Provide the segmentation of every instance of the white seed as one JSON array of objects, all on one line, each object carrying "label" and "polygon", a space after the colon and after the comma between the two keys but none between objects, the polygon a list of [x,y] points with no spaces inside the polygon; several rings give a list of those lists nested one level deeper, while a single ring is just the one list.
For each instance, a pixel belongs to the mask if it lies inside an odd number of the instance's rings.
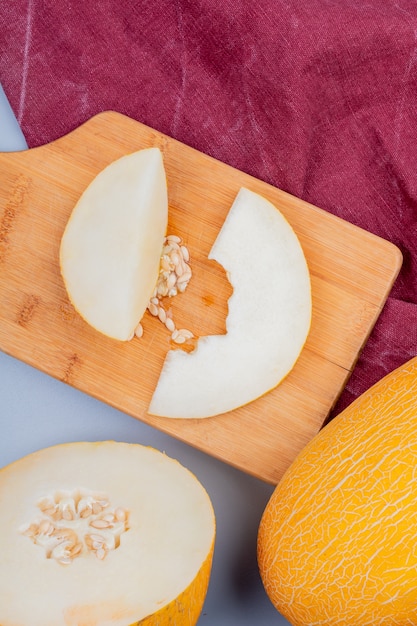
[{"label": "white seed", "polygon": [[96,550],[96,555],[98,559],[103,560],[106,556],[107,552],[106,551],[103,547],[101,547]]},{"label": "white seed", "polygon": [[38,503],[38,506],[42,513],[52,518],[56,515],[57,509],[57,505],[50,499],[44,499]]},{"label": "white seed", "polygon": [[55,506],[53,507],[44,509],[43,512],[44,514],[50,516],[48,517],[53,517],[56,513],[57,512],[57,508]]},{"label": "white seed", "polygon": [[189,267],[187,265],[187,267],[181,276],[178,277],[177,283],[178,285],[185,282],[189,282],[192,276],[192,273]]},{"label": "white seed", "polygon": [[94,543],[102,544],[106,541],[105,540],[104,536],[101,535],[96,533],[92,533],[88,535],[89,539]]},{"label": "white seed", "polygon": [[83,548],[83,547],[81,543],[76,543],[69,551],[69,555],[71,558],[75,558],[77,556],[82,552]]},{"label": "white seed", "polygon": [[177,277],[181,277],[184,273],[186,269],[186,265],[181,261],[176,265],[175,269],[175,273]]},{"label": "white seed", "polygon": [[178,253],[176,252],[172,252],[170,256],[171,261],[174,266],[177,266],[180,262],[180,257]]},{"label": "white seed", "polygon": [[187,262],[190,260],[190,256],[189,251],[187,247],[183,245],[182,244],[180,248],[182,255],[182,256],[185,262]]},{"label": "white seed", "polygon": [[137,338],[141,338],[143,336],[144,332],[144,331],[143,327],[141,323],[139,323],[136,328],[134,332],[134,334]]},{"label": "white seed", "polygon": [[172,261],[170,257],[166,254],[164,254],[161,259],[161,265],[162,269],[166,271],[170,271],[172,268]]},{"label": "white seed", "polygon": [[175,324],[172,318],[168,317],[167,318],[165,321],[165,325],[166,327],[171,333],[175,331]]},{"label": "white seed", "polygon": [[52,549],[51,556],[61,562],[64,561],[66,562],[69,557],[68,546],[67,542],[64,542],[57,545]]},{"label": "white seed", "polygon": [[84,506],[86,507],[79,511],[79,516],[84,519],[88,517],[92,514],[92,507],[90,506]]},{"label": "white seed", "polygon": [[166,285],[162,283],[158,285],[158,289],[157,291],[159,296],[163,297],[167,296],[168,292],[168,289]]},{"label": "white seed", "polygon": [[63,497],[58,504],[58,508],[61,514],[62,518],[67,521],[72,521],[77,517],[76,508],[75,502],[73,498],[67,497]]},{"label": "white seed", "polygon": [[95,519],[90,522],[90,526],[94,527],[92,528],[100,529],[109,528],[111,525],[111,523],[103,519]]},{"label": "white seed", "polygon": [[158,311],[158,316],[159,320],[163,323],[165,323],[166,319],[166,312],[162,306],[159,306]]},{"label": "white seed", "polygon": [[92,496],[87,496],[80,499],[77,505],[77,511],[80,517],[86,517],[90,515],[92,511],[92,504],[93,500]]},{"label": "white seed", "polygon": [[171,235],[167,235],[166,240],[171,243],[173,242],[179,244],[181,241],[181,237],[180,237],[176,235],[170,234]]},{"label": "white seed", "polygon": [[184,343],[185,341],[194,337],[193,333],[187,329],[183,328],[183,329],[176,330],[171,334],[171,338],[175,343],[180,344]]},{"label": "white seed", "polygon": [[62,542],[74,544],[77,540],[77,535],[75,531],[69,528],[54,528],[52,534],[56,539],[57,541]]},{"label": "white seed", "polygon": [[168,290],[174,287],[177,281],[177,273],[175,272],[171,272],[167,280],[166,285]]},{"label": "white seed", "polygon": [[150,302],[148,306],[149,312],[150,310],[151,315],[156,316],[158,316],[159,307],[157,305],[152,302]]},{"label": "white seed", "polygon": [[177,295],[178,291],[176,286],[168,290],[167,294],[165,294],[169,297],[173,297]]},{"label": "white seed", "polygon": [[180,335],[184,337],[186,339],[190,339],[194,337],[193,333],[187,329],[183,328],[178,331]]}]

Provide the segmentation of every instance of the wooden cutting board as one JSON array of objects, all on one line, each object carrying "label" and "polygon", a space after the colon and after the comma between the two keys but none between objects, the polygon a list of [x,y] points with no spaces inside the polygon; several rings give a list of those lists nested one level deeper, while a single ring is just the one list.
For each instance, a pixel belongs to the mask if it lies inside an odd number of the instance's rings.
[{"label": "wooden cutting board", "polygon": [[[401,266],[401,254],[395,246],[340,219],[118,113],[105,111],[68,135],[48,145],[22,152],[0,154],[0,346],[1,350],[153,426],[267,482],[276,483],[292,460],[323,424],[340,393],[375,322]],[[223,333],[230,287],[223,269],[206,258],[239,188],[243,185],[265,196],[283,212],[300,238],[312,275],[313,315],[310,335],[294,370],[276,389],[250,404],[232,412],[203,420],[175,420],[150,416],[146,411],[167,350],[171,347],[169,335],[160,322],[146,313],[144,321],[145,337],[122,344],[98,334],[81,319],[70,304],[58,268],[59,243],[71,210],[84,189],[102,168],[124,154],[149,146],[159,146],[163,152],[168,181],[169,209],[169,231],[180,235],[190,250],[194,276],[185,294],[173,299],[172,307],[177,326],[189,328],[197,335]]]}]

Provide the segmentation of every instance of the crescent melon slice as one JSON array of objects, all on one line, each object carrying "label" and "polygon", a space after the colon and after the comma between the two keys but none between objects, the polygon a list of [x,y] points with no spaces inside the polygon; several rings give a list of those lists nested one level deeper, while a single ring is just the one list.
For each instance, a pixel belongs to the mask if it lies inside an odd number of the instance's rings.
[{"label": "crescent melon slice", "polygon": [[293,367],[299,356],[308,335],[311,321],[311,292],[309,271],[301,245],[293,229],[276,207],[263,197],[243,187],[236,198],[210,253],[210,258],[220,263],[225,269],[233,288],[226,323],[226,334],[201,337],[192,353],[179,350],[169,350],[149,408],[150,414],[176,418],[204,418],[230,411],[259,397],[278,385]]},{"label": "crescent melon slice", "polygon": [[215,517],[209,497],[194,475],[176,461],[150,447],[108,441],[96,443],[83,442],[58,445],[35,452],[7,466],[0,471],[0,492],[2,552],[0,562],[0,625],[8,626],[127,626],[139,623],[144,626],[193,625],[197,622],[205,597],[210,574],[215,534]]},{"label": "crescent melon slice", "polygon": [[112,338],[125,341],[131,338],[144,313],[158,278],[160,257],[167,226],[168,212],[167,187],[162,155],[158,148],[147,148],[122,157],[111,163],[96,176],[86,189],[75,206],[66,226],[61,242],[60,253],[60,268],[69,297],[77,312],[95,329]]}]

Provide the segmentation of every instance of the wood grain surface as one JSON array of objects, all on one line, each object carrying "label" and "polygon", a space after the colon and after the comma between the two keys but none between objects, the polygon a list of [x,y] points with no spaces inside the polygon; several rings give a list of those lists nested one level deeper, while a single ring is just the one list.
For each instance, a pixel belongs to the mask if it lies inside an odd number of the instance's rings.
[{"label": "wood grain surface", "polygon": [[[18,153],[0,153],[0,348],[6,353],[240,469],[274,485],[298,452],[320,429],[338,397],[383,306],[403,260],[397,247],[320,209],[195,150],[140,123],[113,111],[99,114],[68,135],[48,145]],[[203,420],[175,420],[149,416],[147,409],[167,350],[171,347],[169,334],[159,321],[146,313],[143,322],[145,336],[123,344],[100,335],[86,324],[70,305],[59,270],[58,255],[61,236],[74,204],[95,175],[110,162],[127,153],[149,146],[158,146],[163,151],[169,193],[169,231],[180,235],[190,250],[194,275],[187,292],[171,300],[176,326],[189,328],[197,335],[224,333],[227,303],[231,290],[223,268],[206,258],[240,186],[245,186],[269,199],[285,215],[297,233],[306,255],[312,279],[313,315],[310,335],[295,368],[275,390],[236,411]]]}]

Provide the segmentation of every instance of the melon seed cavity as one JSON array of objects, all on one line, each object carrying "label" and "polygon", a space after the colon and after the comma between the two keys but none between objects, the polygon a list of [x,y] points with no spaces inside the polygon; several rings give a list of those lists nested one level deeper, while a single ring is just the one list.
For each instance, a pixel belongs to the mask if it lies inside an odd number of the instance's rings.
[{"label": "melon seed cavity", "polygon": [[60,565],[69,565],[76,557],[92,555],[101,561],[107,556],[108,552],[119,548],[121,535],[129,529],[127,508],[118,507],[112,508],[108,498],[102,495],[87,493],[78,489],[70,493],[58,493],[43,498],[37,505],[39,509],[41,516],[21,529],[21,533],[31,539],[35,545],[42,547],[45,552],[45,557],[55,559]]}]

